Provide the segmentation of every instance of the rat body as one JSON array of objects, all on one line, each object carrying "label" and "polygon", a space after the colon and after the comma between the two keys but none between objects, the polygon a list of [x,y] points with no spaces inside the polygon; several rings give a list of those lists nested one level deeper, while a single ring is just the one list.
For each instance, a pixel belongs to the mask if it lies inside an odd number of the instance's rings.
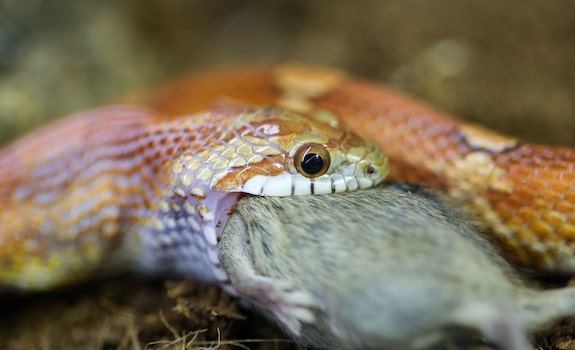
[{"label": "rat body", "polygon": [[483,339],[501,349],[516,350],[528,348],[527,334],[544,326],[553,319],[575,313],[575,289],[568,288],[551,291],[536,291],[525,286],[510,267],[459,211],[435,196],[413,194],[418,190],[403,184],[385,188],[340,195],[291,198],[272,198],[252,197],[241,199],[223,232],[219,247],[220,259],[237,294],[280,323],[296,340],[315,347],[329,349],[425,349]]}]

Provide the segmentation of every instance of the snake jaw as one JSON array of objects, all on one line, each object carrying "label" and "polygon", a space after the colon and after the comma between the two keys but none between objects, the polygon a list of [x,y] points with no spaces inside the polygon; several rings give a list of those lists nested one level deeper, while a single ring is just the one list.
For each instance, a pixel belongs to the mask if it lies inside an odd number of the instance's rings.
[{"label": "snake jaw", "polygon": [[252,177],[243,184],[241,191],[250,194],[268,196],[288,196],[301,194],[305,194],[309,191],[310,187],[308,179],[301,179],[288,173],[284,173],[274,176],[267,176],[257,175]]},{"label": "snake jaw", "polygon": [[384,157],[384,163],[379,164],[370,162],[366,159],[354,164],[341,165],[336,173],[329,175],[324,175],[314,178],[310,178],[297,174],[284,173],[273,176],[255,175],[245,181],[238,191],[256,195],[271,196],[316,195],[328,194],[342,192],[348,192],[372,187],[382,182],[388,172],[387,159]]},{"label": "snake jaw", "polygon": [[388,174],[388,166],[387,157],[377,149],[373,149],[371,153],[364,154],[361,158],[338,151],[331,152],[332,163],[327,173],[318,177],[308,177],[300,174],[293,165],[293,159],[287,157],[281,162],[278,158],[268,157],[259,162],[241,167],[229,169],[228,171],[215,175],[212,179],[210,187],[215,190],[230,192],[242,192],[257,195],[269,196],[316,195],[355,191],[372,187],[382,182]]},{"label": "snake jaw", "polygon": [[257,162],[238,167],[232,167],[225,171],[215,175],[212,179],[210,187],[215,190],[229,192],[242,192],[255,195],[270,196],[318,195],[353,191],[372,187],[383,181],[387,175],[389,170],[387,157],[375,146],[366,143],[364,147],[357,147],[352,150],[333,149],[330,153],[331,163],[327,172],[323,175],[316,177],[311,177],[301,174],[293,164],[295,159],[283,153],[265,157]]}]

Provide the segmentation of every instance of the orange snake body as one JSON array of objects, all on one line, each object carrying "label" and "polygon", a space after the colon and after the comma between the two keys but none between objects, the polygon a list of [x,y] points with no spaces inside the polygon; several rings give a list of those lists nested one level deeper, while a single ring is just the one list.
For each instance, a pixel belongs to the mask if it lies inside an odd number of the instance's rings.
[{"label": "orange snake body", "polygon": [[390,179],[426,183],[442,189],[463,203],[480,221],[485,223],[490,236],[517,265],[549,274],[574,274],[575,267],[575,149],[529,144],[459,120],[402,94],[381,86],[350,77],[340,71],[296,65],[283,65],[275,67],[228,69],[208,71],[166,86],[144,100],[152,108],[171,114],[189,113],[218,105],[271,105],[302,112],[327,110],[336,115],[353,130],[377,143],[388,156],[390,164]]}]

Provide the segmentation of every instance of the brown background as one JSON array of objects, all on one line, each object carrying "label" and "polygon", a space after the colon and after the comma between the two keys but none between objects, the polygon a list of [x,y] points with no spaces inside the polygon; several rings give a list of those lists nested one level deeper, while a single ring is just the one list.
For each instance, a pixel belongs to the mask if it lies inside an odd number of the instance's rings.
[{"label": "brown background", "polygon": [[[216,65],[268,62],[299,61],[337,66],[368,79],[386,83],[460,116],[535,142],[575,146],[575,3],[571,0],[393,0],[323,1],[301,0],[258,1],[154,0],[0,0],[0,144],[49,119],[79,110],[108,103],[128,94],[150,88],[185,72]],[[176,338],[162,320],[161,313],[179,333],[207,327],[210,340],[216,338],[218,326],[225,339],[252,337],[253,321],[241,322],[231,300],[216,291],[199,295],[190,287],[125,282],[83,287],[78,291],[0,302],[0,347],[17,349],[88,348],[100,349],[133,348],[154,340]],[[571,342],[572,326],[564,324],[537,339],[540,348],[569,349]],[[181,305],[189,314],[173,312],[173,305]],[[272,343],[268,349],[286,348]],[[255,321],[258,329],[266,324]]]},{"label": "brown background", "polygon": [[136,0],[103,1],[89,0],[0,0],[0,140],[4,140],[44,120],[77,110],[108,103],[125,94],[150,87],[184,72],[214,65],[294,60],[338,66],[369,79],[386,83],[417,96],[458,115],[533,141],[575,146],[575,3],[569,0],[481,0],[391,0],[325,1],[291,0],[270,1]]}]

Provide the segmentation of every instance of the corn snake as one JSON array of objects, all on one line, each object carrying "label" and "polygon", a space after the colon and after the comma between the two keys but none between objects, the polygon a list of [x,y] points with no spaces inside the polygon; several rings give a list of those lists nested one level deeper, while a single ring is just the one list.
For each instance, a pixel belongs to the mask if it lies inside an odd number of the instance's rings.
[{"label": "corn snake", "polygon": [[0,151],[0,287],[28,290],[41,290],[72,283],[126,269],[151,274],[176,274],[199,280],[226,283],[227,276],[218,260],[217,243],[230,211],[242,193],[278,196],[334,193],[371,187],[382,181],[388,172],[387,159],[375,145],[351,132],[329,113],[305,114],[269,108],[216,108],[172,118],[138,106],[112,106],[77,114],[35,131]]},{"label": "corn snake", "polygon": [[289,64],[280,66],[213,70],[191,76],[170,84],[139,101],[167,113],[191,112],[214,105],[272,105],[301,112],[324,110],[336,115],[353,130],[377,143],[388,156],[390,165],[390,179],[426,183],[444,190],[459,201],[485,225],[491,239],[503,249],[508,257],[520,266],[548,274],[563,274],[572,275],[575,271],[575,149],[525,143],[518,140],[457,119],[411,98],[382,86],[351,77],[338,70]]}]

